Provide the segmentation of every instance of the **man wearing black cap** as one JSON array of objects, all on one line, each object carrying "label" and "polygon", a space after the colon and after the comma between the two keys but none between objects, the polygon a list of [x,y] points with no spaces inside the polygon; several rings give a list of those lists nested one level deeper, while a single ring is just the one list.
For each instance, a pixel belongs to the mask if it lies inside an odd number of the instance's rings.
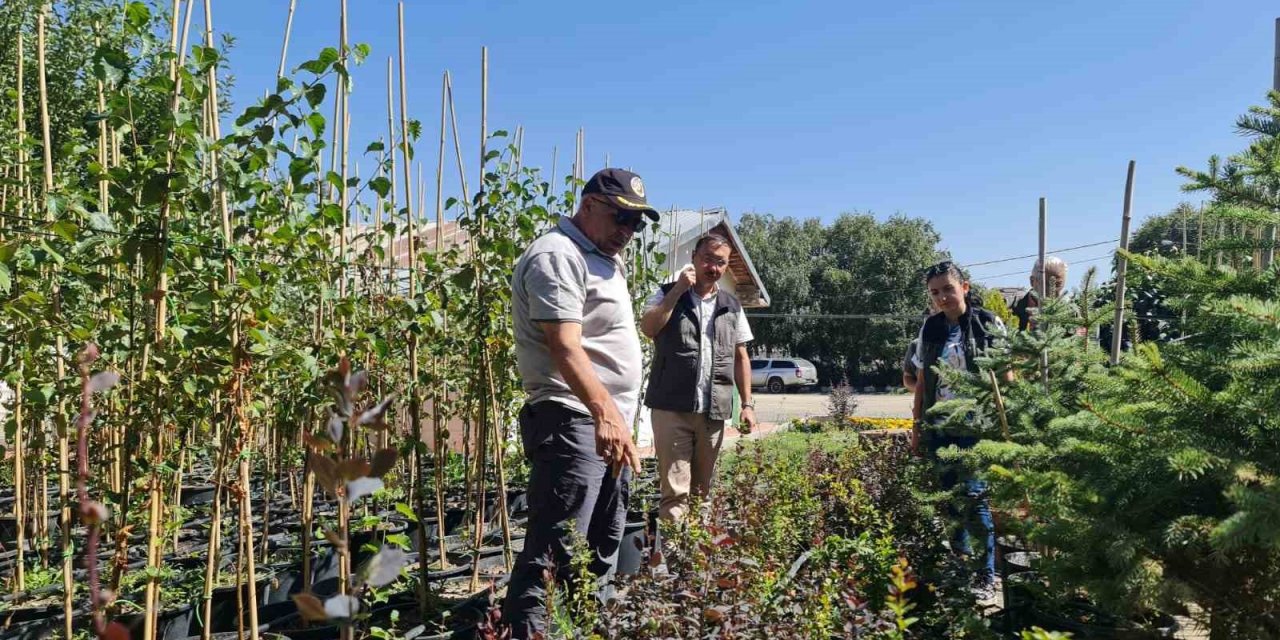
[{"label": "man wearing black cap", "polygon": [[623,263],[616,254],[658,213],[647,204],[643,182],[638,175],[619,169],[603,169],[586,182],[578,210],[572,218],[561,218],[556,227],[533,242],[517,262],[513,275],[513,310],[518,368],[527,398],[519,417],[524,450],[531,467],[529,483],[529,516],[525,545],[514,565],[503,612],[515,639],[529,638],[546,628],[545,570],[554,567],[561,585],[569,582],[573,528],[586,539],[592,572],[603,577],[613,572],[623,532],[631,472],[640,465],[631,434],[642,376],[641,350]]}]

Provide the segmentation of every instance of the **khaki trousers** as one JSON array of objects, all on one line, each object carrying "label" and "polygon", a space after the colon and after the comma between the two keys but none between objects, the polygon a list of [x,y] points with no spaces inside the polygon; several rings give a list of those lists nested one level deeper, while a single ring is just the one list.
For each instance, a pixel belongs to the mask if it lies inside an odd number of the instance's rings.
[{"label": "khaki trousers", "polygon": [[715,463],[724,439],[724,420],[708,420],[706,414],[678,412],[652,409],[651,414],[662,496],[659,508],[659,516],[670,521],[679,521],[689,510],[691,493],[706,498],[711,488]]}]

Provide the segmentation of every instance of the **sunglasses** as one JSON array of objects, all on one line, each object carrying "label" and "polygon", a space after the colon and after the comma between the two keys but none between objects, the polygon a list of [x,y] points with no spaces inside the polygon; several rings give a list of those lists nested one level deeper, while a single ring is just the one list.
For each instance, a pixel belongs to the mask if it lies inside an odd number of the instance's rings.
[{"label": "sunglasses", "polygon": [[962,280],[966,279],[964,272],[957,264],[952,261],[944,261],[928,267],[925,271],[923,275],[926,282],[935,277],[951,274],[957,278]]},{"label": "sunglasses", "polygon": [[635,233],[640,233],[646,228],[647,222],[644,218],[644,214],[639,212],[614,207],[614,220],[620,226],[630,228]]}]

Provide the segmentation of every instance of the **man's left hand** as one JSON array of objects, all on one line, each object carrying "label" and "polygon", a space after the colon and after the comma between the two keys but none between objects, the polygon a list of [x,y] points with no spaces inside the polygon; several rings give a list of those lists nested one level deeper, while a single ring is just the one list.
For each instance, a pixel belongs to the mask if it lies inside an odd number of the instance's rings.
[{"label": "man's left hand", "polygon": [[749,434],[753,431],[757,423],[754,409],[750,407],[745,407],[740,412],[740,423],[737,429],[744,435]]}]

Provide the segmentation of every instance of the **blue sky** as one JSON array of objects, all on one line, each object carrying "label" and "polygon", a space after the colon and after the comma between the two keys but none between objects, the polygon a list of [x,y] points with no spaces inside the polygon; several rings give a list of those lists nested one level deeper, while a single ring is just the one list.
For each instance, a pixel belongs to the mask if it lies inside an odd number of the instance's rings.
[{"label": "blue sky", "polygon": [[[602,167],[607,153],[615,166],[629,166],[644,176],[651,202],[662,208],[724,205],[736,216],[751,211],[830,220],[843,211],[898,212],[931,220],[955,258],[967,264],[1032,253],[1037,247],[1037,199],[1048,197],[1050,249],[1118,238],[1126,163],[1136,159],[1135,217],[1166,211],[1182,199],[1199,203],[1201,195],[1181,193],[1176,165],[1202,166],[1210,154],[1231,154],[1246,145],[1232,128],[1236,116],[1263,100],[1272,78],[1274,25],[1280,6],[1256,0],[1233,2],[824,2],[752,3],[692,0],[680,3],[480,2],[432,3],[410,0],[406,6],[409,111],[424,124],[426,175],[432,184],[442,70],[452,71],[467,170],[474,183],[478,151],[480,47],[490,50],[489,129],[525,127],[526,162],[550,169],[553,144],[559,147],[558,173],[567,175],[576,129],[586,127],[588,170]],[[215,28],[238,37],[231,59],[240,106],[274,83],[288,0],[215,1]],[[373,46],[371,59],[354,73],[352,149],[386,133],[385,65],[396,50],[396,3],[386,0],[349,0],[349,41]],[[289,55],[290,67],[337,43],[338,0],[299,0]],[[1024,284],[1033,259],[974,268],[974,279],[990,284]],[[1082,260],[1106,254],[1106,246],[1061,254],[1073,264],[1072,281],[1084,272]]]}]

